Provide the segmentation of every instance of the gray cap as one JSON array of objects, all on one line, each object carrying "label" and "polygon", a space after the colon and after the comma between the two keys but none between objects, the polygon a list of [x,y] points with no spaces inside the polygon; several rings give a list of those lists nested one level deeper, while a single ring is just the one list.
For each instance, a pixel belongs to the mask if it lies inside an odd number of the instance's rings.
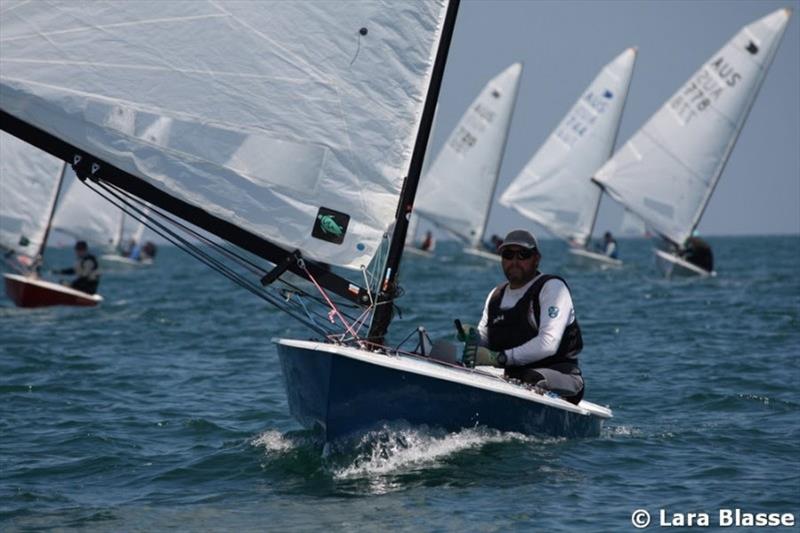
[{"label": "gray cap", "polygon": [[538,244],[536,239],[533,234],[526,230],[516,229],[518,230],[513,230],[507,234],[499,248],[499,250],[507,246],[514,245],[529,249],[538,249]]}]

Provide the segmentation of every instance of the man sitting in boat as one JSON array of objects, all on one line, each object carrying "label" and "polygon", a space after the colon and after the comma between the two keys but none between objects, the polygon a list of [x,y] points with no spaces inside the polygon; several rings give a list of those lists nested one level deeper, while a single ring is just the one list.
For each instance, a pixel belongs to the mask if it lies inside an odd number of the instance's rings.
[{"label": "man sitting in boat", "polygon": [[430,230],[428,230],[419,248],[423,251],[433,252],[435,245],[435,240]]},{"label": "man sitting in boat", "polygon": [[513,230],[506,236],[500,248],[503,270],[508,282],[499,285],[491,291],[487,298],[478,330],[482,347],[477,351],[476,364],[504,367],[506,376],[556,393],[577,404],[583,396],[584,384],[577,357],[583,346],[580,329],[576,319],[569,288],[561,277],[541,273],[538,269],[541,257],[535,236],[525,230]]},{"label": "man sitting in boat", "polygon": [[57,274],[72,275],[77,275],[76,279],[70,284],[71,288],[89,294],[95,294],[99,283],[99,266],[96,258],[89,251],[86,241],[78,241],[75,245],[76,262],[74,267],[53,271]]},{"label": "man sitting in boat", "polygon": [[606,231],[604,235],[603,253],[607,256],[614,259],[618,259],[617,243],[610,231]]},{"label": "man sitting in boat", "polygon": [[709,244],[698,236],[694,236],[687,239],[686,244],[680,256],[687,261],[709,272],[713,272],[713,253]]},{"label": "man sitting in boat", "polygon": [[141,260],[145,261],[154,259],[157,252],[157,248],[155,244],[151,241],[146,241],[142,247],[141,254]]}]

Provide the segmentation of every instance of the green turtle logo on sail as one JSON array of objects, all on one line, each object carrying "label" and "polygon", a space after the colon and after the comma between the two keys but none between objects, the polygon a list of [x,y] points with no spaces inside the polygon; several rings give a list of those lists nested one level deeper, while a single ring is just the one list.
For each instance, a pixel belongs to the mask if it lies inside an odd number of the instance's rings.
[{"label": "green turtle logo on sail", "polygon": [[320,222],[320,226],[323,232],[339,237],[343,236],[344,229],[336,223],[335,218],[330,215],[323,215],[318,215],[318,219]]},{"label": "green turtle logo on sail", "polygon": [[335,244],[341,244],[344,240],[350,218],[350,216],[345,213],[324,207],[320,207],[314,221],[312,236],[318,239]]}]

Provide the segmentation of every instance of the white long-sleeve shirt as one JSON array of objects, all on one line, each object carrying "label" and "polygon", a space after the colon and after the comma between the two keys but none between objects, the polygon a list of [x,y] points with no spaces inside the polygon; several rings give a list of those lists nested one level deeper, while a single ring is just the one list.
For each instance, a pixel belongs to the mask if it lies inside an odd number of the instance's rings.
[{"label": "white long-sleeve shirt", "polygon": [[[575,314],[570,293],[565,283],[558,279],[550,279],[544,284],[540,293],[540,303],[541,317],[534,316],[533,304],[529,310],[529,322],[538,327],[538,335],[521,345],[504,351],[507,357],[507,366],[520,366],[530,364],[555,354],[558,348],[566,328],[575,321]],[[512,289],[507,286],[500,304],[500,309],[506,310],[515,306],[529,288],[542,274],[538,276],[520,288]],[[488,306],[496,287],[487,297],[478,330],[483,345],[488,345]]]}]

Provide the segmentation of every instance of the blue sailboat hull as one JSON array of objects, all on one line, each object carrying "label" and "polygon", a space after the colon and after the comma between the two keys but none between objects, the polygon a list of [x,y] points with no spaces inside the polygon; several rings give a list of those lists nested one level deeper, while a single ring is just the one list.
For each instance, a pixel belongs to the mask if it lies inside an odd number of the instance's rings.
[{"label": "blue sailboat hull", "polygon": [[[420,372],[420,362],[414,362],[416,371],[393,368],[326,350],[324,345],[315,344],[313,348],[279,343],[278,350],[286,385],[291,414],[306,427],[321,430],[329,441],[341,436],[370,429],[388,421],[405,421],[414,425],[425,425],[454,430],[482,425],[500,430],[536,435],[566,437],[587,437],[600,435],[603,418],[589,414],[584,414],[463,383],[425,374]],[[469,370],[447,368],[447,372],[469,374]],[[432,367],[437,364],[425,362]],[[497,379],[487,376],[486,380]]]}]

